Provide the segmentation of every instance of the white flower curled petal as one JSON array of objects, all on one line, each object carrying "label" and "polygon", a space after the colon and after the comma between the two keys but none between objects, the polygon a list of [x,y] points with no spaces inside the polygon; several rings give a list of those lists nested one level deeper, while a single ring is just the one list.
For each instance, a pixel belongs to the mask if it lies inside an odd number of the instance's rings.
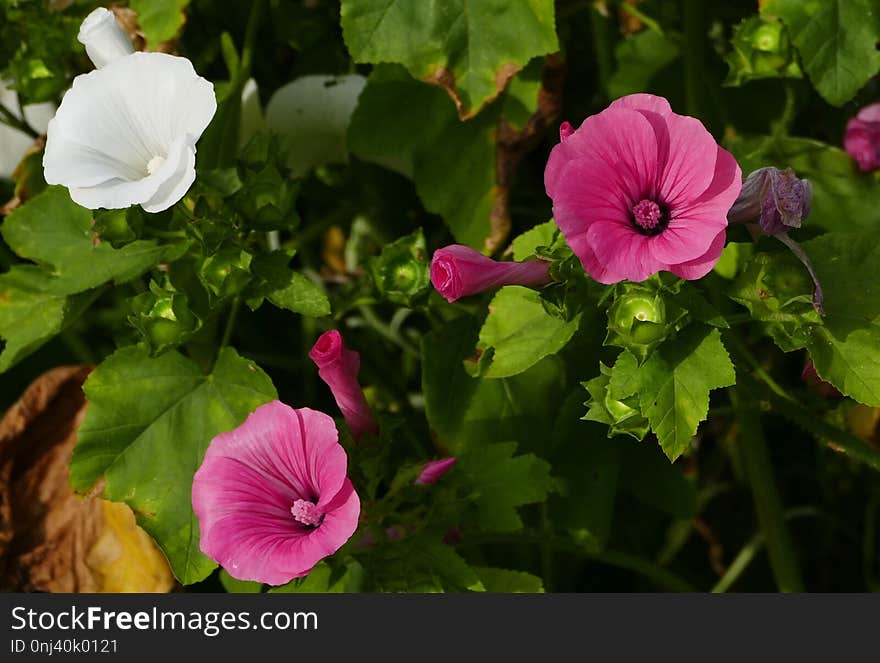
[{"label": "white flower curled petal", "polygon": [[49,126],[43,164],[47,183],[67,186],[74,201],[86,207],[116,209],[139,203],[148,212],[163,211],[181,199],[195,179],[195,144],[216,113],[216,99],[212,84],[196,74],[189,60],[161,53],[133,53],[102,68],[76,78]]},{"label": "white flower curled petal", "polygon": [[303,175],[313,167],[328,163],[348,163],[347,130],[359,96],[366,83],[366,78],[356,74],[335,77],[331,76],[313,75],[301,77],[283,86],[276,91],[266,106],[266,123],[269,129],[290,137],[292,146],[288,160],[288,165],[295,175]]},{"label": "white flower curled petal", "polygon": [[133,53],[134,49],[128,36],[116,19],[112,12],[102,7],[94,10],[86,17],[81,25],[77,38],[85,47],[87,54],[96,68],[100,68],[120,58]]}]

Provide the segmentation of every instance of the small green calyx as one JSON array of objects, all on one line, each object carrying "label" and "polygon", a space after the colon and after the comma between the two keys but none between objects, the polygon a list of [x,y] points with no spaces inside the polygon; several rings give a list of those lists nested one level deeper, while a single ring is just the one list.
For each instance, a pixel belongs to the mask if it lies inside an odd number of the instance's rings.
[{"label": "small green calyx", "polygon": [[385,246],[380,255],[371,259],[369,263],[369,270],[379,294],[385,299],[391,302],[408,306],[418,303],[427,293],[430,283],[429,266],[425,241],[422,229],[420,228],[409,235],[400,238],[394,242]]},{"label": "small green calyx", "polygon": [[175,347],[189,339],[201,326],[201,320],[190,310],[188,301],[185,295],[177,290],[166,277],[161,284],[151,280],[149,291],[137,295],[132,301],[133,314],[128,317],[129,323],[140,333],[143,343],[149,348],[151,355],[155,356]]},{"label": "small green calyx", "polygon": [[630,350],[640,361],[644,361],[652,350],[670,335],[674,326],[669,324],[666,305],[661,292],[650,287],[632,284],[625,284],[612,305],[608,312],[608,334],[605,340],[605,345],[612,345]]}]

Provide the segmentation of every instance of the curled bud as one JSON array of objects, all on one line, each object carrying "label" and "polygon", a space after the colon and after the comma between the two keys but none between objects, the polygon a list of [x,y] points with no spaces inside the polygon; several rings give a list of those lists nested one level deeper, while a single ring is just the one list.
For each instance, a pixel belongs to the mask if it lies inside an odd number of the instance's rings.
[{"label": "curled bud", "polygon": [[358,353],[345,348],[340,332],[331,329],[320,336],[309,353],[310,357],[319,369],[319,376],[329,387],[356,441],[365,433],[377,433],[378,427],[358,381],[358,375],[360,367],[360,357]]},{"label": "curled bud", "polygon": [[787,234],[789,230],[800,228],[802,220],[808,217],[811,210],[812,186],[808,179],[799,179],[791,168],[783,170],[772,167],[765,167],[752,172],[745,180],[740,195],[728,214],[728,222],[749,224],[755,237],[761,232],[775,237],[789,248],[807,269],[814,283],[813,306],[820,315],[824,315],[824,293],[811,261],[799,244]]},{"label": "curled bud", "polygon": [[808,179],[799,179],[791,168],[783,170],[772,167],[765,167],[752,172],[744,181],[741,193],[728,214],[728,220],[732,223],[758,223],[765,234],[775,235],[801,226],[801,221],[809,216],[812,197],[812,186]]},{"label": "curled bud", "polygon": [[533,287],[546,285],[552,281],[549,273],[550,263],[543,260],[531,260],[523,262],[499,262],[487,257],[475,250],[463,245],[451,245],[434,252],[430,271],[431,281],[437,291],[450,303],[466,296],[504,285],[517,285]]},{"label": "curled bud", "polygon": [[457,460],[454,456],[442,459],[428,462],[424,467],[422,471],[414,483],[418,485],[427,485],[435,483],[437,481],[450,470]]},{"label": "curled bud", "polygon": [[101,68],[120,58],[133,53],[134,49],[128,36],[116,19],[115,15],[106,8],[100,7],[90,13],[82,23],[77,37],[78,41],[85,46],[86,52],[96,68]]},{"label": "curled bud", "polygon": [[854,118],[850,119],[847,125],[844,137],[844,148],[857,163],[861,170],[867,172],[877,170],[880,166],[880,102],[863,107]]}]

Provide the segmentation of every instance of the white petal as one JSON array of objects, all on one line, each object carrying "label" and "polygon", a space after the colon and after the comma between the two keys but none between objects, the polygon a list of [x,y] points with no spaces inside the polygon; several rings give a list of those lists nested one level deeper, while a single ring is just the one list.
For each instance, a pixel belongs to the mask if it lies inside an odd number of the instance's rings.
[{"label": "white petal", "polygon": [[[94,186],[84,187],[69,187],[71,197],[77,204],[90,209],[104,208],[109,209],[125,208],[135,204],[141,204],[145,207],[159,196],[159,203],[167,202],[171,193],[176,193],[183,185],[174,178],[188,177],[187,169],[194,169],[195,156],[194,143],[191,137],[182,137],[173,144],[162,166],[153,173],[135,181],[129,181],[119,178],[106,181]],[[160,211],[172,205],[184,195],[192,183],[191,178],[183,187],[178,197],[160,209],[149,209],[146,211]]]},{"label": "white petal", "polygon": [[240,126],[240,146],[244,146],[259,130],[264,129],[266,125],[260,102],[258,87],[256,81],[251,78],[246,82],[242,92],[242,102]]},{"label": "white petal", "polygon": [[[0,178],[11,178],[12,172],[21,160],[26,152],[34,143],[33,139],[24,133],[0,123]],[[43,133],[55,110],[54,104],[48,103],[42,103],[24,107],[24,114],[27,121],[36,131]],[[18,97],[15,91],[7,88],[0,80],[0,103],[17,117],[19,117]]]},{"label": "white petal", "polygon": [[[55,117],[49,124],[44,164],[44,174],[48,183],[68,186],[75,201],[87,207],[117,208],[149,201],[159,190],[184,194],[191,183],[187,169],[179,166],[184,156],[180,146],[186,144],[192,148],[216,112],[216,101],[212,84],[196,74],[190,62],[184,58],[158,53],[133,53],[89,74],[78,76],[65,96]],[[156,173],[149,174],[147,166],[158,157],[167,161]],[[174,185],[154,179],[161,172],[166,179],[177,175],[184,179]],[[165,205],[167,196],[163,195],[156,204]]]},{"label": "white petal", "polygon": [[148,201],[142,204],[143,210],[153,213],[160,212],[172,206],[184,196],[196,178],[195,161],[196,150],[194,144],[186,145],[186,149],[176,167],[170,174],[157,191]]},{"label": "white petal", "polygon": [[85,46],[87,54],[97,69],[101,68],[118,59],[134,52],[130,39],[118,22],[112,12],[104,8],[97,8],[86,17],[81,25],[77,39]]},{"label": "white petal", "polygon": [[348,126],[359,96],[366,82],[364,77],[353,74],[338,77],[324,76],[305,76],[279,88],[271,98],[266,109],[266,122],[269,128],[291,138],[292,146],[287,165],[299,176],[315,166],[327,163],[346,163],[348,159],[346,137]]}]

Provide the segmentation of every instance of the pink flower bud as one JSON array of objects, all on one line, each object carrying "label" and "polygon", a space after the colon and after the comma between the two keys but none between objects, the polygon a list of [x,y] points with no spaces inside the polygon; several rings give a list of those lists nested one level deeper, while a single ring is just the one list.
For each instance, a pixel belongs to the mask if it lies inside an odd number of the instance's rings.
[{"label": "pink flower bud", "polygon": [[370,409],[357,379],[360,367],[360,357],[358,353],[345,348],[341,335],[337,330],[330,330],[320,336],[309,353],[310,357],[319,369],[319,376],[329,387],[356,441],[365,433],[374,433],[378,431],[378,425]]},{"label": "pink flower bud", "polygon": [[535,287],[545,285],[552,281],[549,272],[550,263],[543,260],[531,260],[523,262],[499,262],[487,257],[473,249],[462,245],[450,245],[435,252],[431,264],[431,281],[435,288],[450,304],[463,297],[504,285],[517,285]]},{"label": "pink flower bud", "polygon": [[450,470],[457,460],[454,456],[442,459],[428,462],[423,469],[419,476],[414,483],[418,485],[427,485],[435,483],[437,481]]},{"label": "pink flower bud", "polygon": [[802,378],[816,393],[825,398],[838,398],[843,395],[832,385],[821,378],[818,374],[812,360],[808,360],[802,372]]},{"label": "pink flower bud", "polygon": [[880,168],[880,102],[863,107],[854,118],[850,119],[847,125],[844,137],[844,148],[856,161],[862,171],[872,171]]}]

